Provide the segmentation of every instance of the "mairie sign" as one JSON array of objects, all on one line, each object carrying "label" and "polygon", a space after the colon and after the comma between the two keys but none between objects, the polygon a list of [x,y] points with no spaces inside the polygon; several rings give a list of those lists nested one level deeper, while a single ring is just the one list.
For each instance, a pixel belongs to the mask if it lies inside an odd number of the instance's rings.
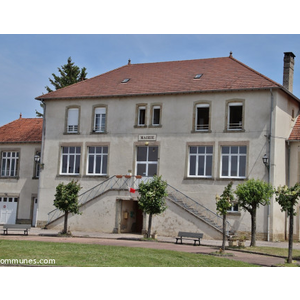
[{"label": "mairie sign", "polygon": [[138,141],[156,141],[156,135],[139,135],[138,139],[140,140]]}]

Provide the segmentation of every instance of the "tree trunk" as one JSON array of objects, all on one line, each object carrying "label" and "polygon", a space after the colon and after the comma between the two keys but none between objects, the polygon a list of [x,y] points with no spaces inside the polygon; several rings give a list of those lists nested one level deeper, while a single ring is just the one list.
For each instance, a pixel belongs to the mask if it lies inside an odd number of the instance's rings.
[{"label": "tree trunk", "polygon": [[292,257],[293,241],[293,230],[294,222],[293,209],[293,205],[290,212],[290,214],[289,219],[290,217],[289,228],[289,235],[288,252],[288,258],[287,262],[290,263],[292,263]]},{"label": "tree trunk", "polygon": [[151,236],[151,232],[152,220],[152,213],[149,214],[148,230],[148,238],[152,237]]},{"label": "tree trunk", "polygon": [[224,214],[223,217],[223,238],[222,245],[222,249],[223,253],[225,251],[226,235],[226,214]]},{"label": "tree trunk", "polygon": [[65,234],[67,234],[67,227],[68,217],[68,213],[69,212],[65,211],[64,222],[64,228],[62,233]]},{"label": "tree trunk", "polygon": [[255,247],[256,245],[256,209],[254,209],[253,211],[252,209],[251,216],[251,242],[250,247]]}]

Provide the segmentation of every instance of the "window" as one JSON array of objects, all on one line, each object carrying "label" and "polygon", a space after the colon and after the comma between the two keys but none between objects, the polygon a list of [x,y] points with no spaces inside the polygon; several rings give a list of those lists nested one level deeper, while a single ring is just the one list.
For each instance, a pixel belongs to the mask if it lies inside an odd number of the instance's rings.
[{"label": "window", "polygon": [[79,109],[77,108],[69,108],[68,111],[67,129],[67,133],[78,133],[78,127],[79,113]]},{"label": "window", "polygon": [[235,103],[229,103],[228,108],[228,124],[227,129],[230,130],[242,130],[243,128],[243,103],[237,102]]},{"label": "window", "polygon": [[161,107],[159,106],[153,106],[152,111],[152,126],[158,126],[160,125],[160,121]]},{"label": "window", "polygon": [[90,175],[107,175],[107,171],[108,153],[108,148],[109,147],[106,146],[102,147],[88,147],[88,151],[87,174]]},{"label": "window", "polygon": [[212,177],[212,173],[213,151],[213,146],[192,146],[190,147],[189,148],[189,165],[188,176],[191,177]]},{"label": "window", "polygon": [[209,104],[198,104],[196,107],[196,118],[195,127],[195,131],[208,131],[209,129]]},{"label": "window", "polygon": [[221,153],[221,177],[232,178],[245,178],[246,176],[246,170],[247,150],[247,146],[222,146]]},{"label": "window", "polygon": [[226,211],[231,212],[238,212],[239,211],[238,204],[235,204],[231,205],[231,207]]},{"label": "window", "polygon": [[136,171],[136,175],[139,175],[147,177],[151,177],[155,175],[157,175],[158,159],[158,146],[138,146],[137,149]]},{"label": "window", "polygon": [[81,147],[62,147],[61,162],[61,174],[63,174],[78,175],[80,172],[80,163],[81,151]]},{"label": "window", "polygon": [[106,108],[104,107],[98,107],[100,108],[95,108],[94,123],[94,132],[105,132],[106,130]]},{"label": "window", "polygon": [[138,126],[145,126],[146,124],[146,106],[139,106],[138,109]]},{"label": "window", "polygon": [[16,177],[18,174],[19,154],[19,152],[13,151],[9,152],[2,152],[1,165],[1,176],[4,177]]}]

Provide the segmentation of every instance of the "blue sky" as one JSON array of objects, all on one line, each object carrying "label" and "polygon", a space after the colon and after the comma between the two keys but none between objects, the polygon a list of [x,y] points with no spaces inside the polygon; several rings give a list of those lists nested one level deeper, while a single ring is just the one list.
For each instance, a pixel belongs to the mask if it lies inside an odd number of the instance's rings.
[{"label": "blue sky", "polygon": [[35,109],[39,109],[39,102],[34,98],[46,92],[45,86],[50,84],[49,79],[52,73],[58,74],[57,68],[66,63],[70,55],[74,63],[80,67],[87,67],[88,78],[95,76],[127,64],[129,58],[132,63],[141,63],[176,60],[196,59],[228,56],[231,50],[235,58],[279,83],[282,83],[283,63],[283,52],[292,52],[296,55],[295,62],[294,85],[294,94],[300,98],[300,35],[272,34],[180,34],[53,34],[0,34],[0,102],[1,106],[0,125],[3,125],[18,118],[20,113],[25,117],[35,117]]}]

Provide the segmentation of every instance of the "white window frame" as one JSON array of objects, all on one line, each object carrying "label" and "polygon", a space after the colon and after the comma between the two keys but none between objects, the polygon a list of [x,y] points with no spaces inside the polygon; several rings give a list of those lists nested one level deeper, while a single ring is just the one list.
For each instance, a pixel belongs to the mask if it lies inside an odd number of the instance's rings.
[{"label": "white window frame", "polygon": [[[149,165],[156,165],[156,169],[157,173],[158,173],[158,157],[156,161],[149,161],[149,153],[150,149],[155,148],[156,148],[156,151],[158,151],[158,146],[154,145],[155,146],[137,146],[136,151],[136,174],[137,176],[138,165],[144,165],[146,166],[145,171],[145,173],[141,176],[145,177],[149,177]],[[138,161],[138,157],[137,159],[138,153],[138,149],[139,147],[143,148],[147,148],[146,156],[146,160],[144,161]]]},{"label": "white window frame", "polygon": [[207,124],[201,125],[204,127],[202,128],[198,128],[198,126],[202,126],[200,125],[198,125],[198,108],[208,108],[210,110],[210,105],[208,104],[198,104],[196,105],[195,120],[195,131],[198,131],[202,132],[209,131],[210,125],[210,112],[209,110],[208,113],[208,124]]},{"label": "white window frame", "polygon": [[[211,145],[190,145],[189,148],[188,170],[188,177],[195,178],[212,178],[213,174],[213,157],[214,147]],[[195,175],[191,175],[190,173],[191,169],[191,157],[196,157],[196,161],[195,170],[196,174]],[[203,168],[204,170],[204,174],[202,175],[198,175],[200,157],[204,157],[204,164]],[[206,169],[207,163],[207,158],[210,157],[211,157],[211,175],[207,175],[207,167]],[[205,152],[203,153],[199,153],[199,151],[198,147],[203,147],[205,148]],[[191,153],[191,148],[193,147],[197,148],[197,152],[195,153]],[[212,153],[207,153],[207,148],[210,147],[212,148]]]},{"label": "white window frame", "polygon": [[[160,126],[161,124],[161,106],[157,105],[154,105],[152,108],[152,126]],[[158,112],[159,116],[159,122],[157,123],[155,123],[155,110],[156,110],[160,111]]]},{"label": "white window frame", "polygon": [[1,177],[16,177],[18,176],[19,158],[19,151],[2,151],[1,156]]},{"label": "white window frame", "polygon": [[[93,175],[107,175],[108,163],[108,146],[88,146],[87,161],[87,165],[86,174],[90,176]],[[98,157],[100,156],[101,166],[100,171],[98,174],[96,171],[96,165],[97,157]],[[91,173],[89,173],[90,161],[90,157],[93,157],[93,172]],[[95,153],[97,152],[91,153],[90,154],[90,149],[92,148],[101,148],[101,152]],[[103,172],[104,166],[104,157],[106,157],[106,164],[105,169],[106,167],[106,172]],[[104,153],[104,148],[107,148],[107,153]]]},{"label": "white window frame", "polygon": [[68,108],[67,126],[67,133],[78,133],[79,115],[79,108],[74,108]]},{"label": "white window frame", "polygon": [[[248,150],[248,146],[246,145],[238,145],[234,146],[230,145],[222,145],[221,148],[220,167],[220,178],[239,178],[243,179],[246,178],[247,172],[247,162]],[[236,167],[237,171],[237,175],[235,176],[230,175],[232,170],[232,163],[233,157],[237,157],[237,165]],[[223,157],[227,157],[226,156],[228,157],[228,171],[227,175],[222,175],[223,171]],[[244,176],[240,175],[241,169],[240,163],[240,159],[241,157],[245,157],[245,174]],[[231,153],[231,149],[234,147],[238,147],[238,153]],[[223,147],[228,147],[229,149],[229,153],[223,153]],[[242,147],[246,147],[246,153],[240,153],[240,148]]]},{"label": "white window frame", "polygon": [[[80,174],[81,156],[81,147],[79,146],[62,146],[61,149],[61,155],[60,174],[63,175],[78,175]],[[67,163],[66,172],[63,172],[63,165],[64,157],[68,158],[67,159]],[[80,171],[76,172],[76,166],[77,158],[79,158],[79,164],[78,168],[79,170]],[[75,158],[74,159],[72,166],[70,164],[71,157]],[[73,153],[70,152],[71,148],[75,148],[75,152]],[[67,147],[68,151],[64,153],[63,149]],[[73,168],[73,172],[69,172],[71,167],[72,168]],[[79,148],[79,152],[77,152],[77,148]]]},{"label": "white window frame", "polygon": [[106,107],[96,107],[94,113],[94,126],[93,131],[96,132],[105,132],[106,130]]},{"label": "white window frame", "polygon": [[[239,131],[243,129],[243,102],[232,102],[228,103],[228,115],[227,130],[232,131]],[[238,106],[242,107],[242,111],[241,120],[239,123],[240,124],[231,124],[230,121],[230,115],[231,107],[235,107]]]},{"label": "white window frame", "polygon": [[[139,106],[138,109],[138,124],[136,125],[141,126],[146,126],[146,106]],[[141,121],[141,111],[144,111],[144,121],[142,124]]]}]

